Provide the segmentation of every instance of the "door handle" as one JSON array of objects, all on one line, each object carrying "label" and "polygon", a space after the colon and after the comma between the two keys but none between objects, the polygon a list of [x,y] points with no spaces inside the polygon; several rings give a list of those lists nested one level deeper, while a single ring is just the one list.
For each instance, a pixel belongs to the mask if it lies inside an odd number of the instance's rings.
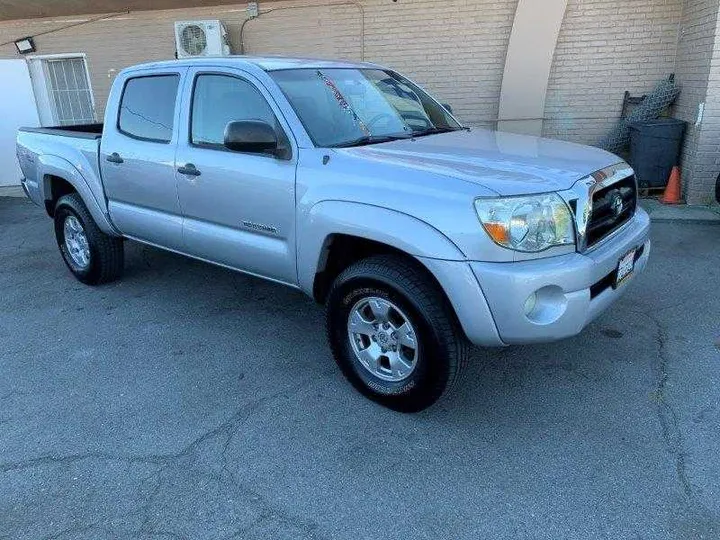
[{"label": "door handle", "polygon": [[200,176],[201,172],[196,168],[194,164],[189,163],[185,165],[178,168],[177,171],[182,174],[192,176]]},{"label": "door handle", "polygon": [[124,161],[120,155],[116,152],[113,153],[107,156],[106,161],[113,163],[120,164],[124,162]]}]

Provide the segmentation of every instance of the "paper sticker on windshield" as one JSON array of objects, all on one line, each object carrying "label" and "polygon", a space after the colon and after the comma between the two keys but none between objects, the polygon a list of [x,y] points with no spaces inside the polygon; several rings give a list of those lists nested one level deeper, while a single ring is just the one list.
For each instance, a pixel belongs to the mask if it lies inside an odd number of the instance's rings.
[{"label": "paper sticker on windshield", "polygon": [[330,89],[341,108],[352,115],[364,135],[370,136],[371,132],[365,124],[355,112],[332,80],[320,71],[318,69],[317,73],[325,85]]}]

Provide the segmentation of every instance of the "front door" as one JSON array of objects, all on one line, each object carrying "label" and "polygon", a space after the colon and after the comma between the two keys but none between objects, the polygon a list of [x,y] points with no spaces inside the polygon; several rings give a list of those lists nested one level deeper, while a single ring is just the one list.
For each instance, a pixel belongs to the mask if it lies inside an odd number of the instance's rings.
[{"label": "front door", "polygon": [[205,71],[192,68],[188,73],[186,95],[192,95],[183,135],[180,139],[176,156],[179,201],[183,210],[185,250],[188,254],[286,283],[296,284],[295,235],[295,176],[297,151],[293,148],[292,155],[281,159],[271,155],[245,153],[230,151],[223,146],[225,128],[230,121],[261,120],[275,127],[279,138],[290,147],[289,131],[280,118],[279,112],[271,97],[258,81],[240,71]]},{"label": "front door", "polygon": [[122,83],[121,94],[112,96],[107,109],[118,111],[117,118],[107,118],[101,143],[100,162],[109,211],[113,222],[124,235],[182,252],[182,216],[178,200],[174,161],[178,138],[177,113],[179,108],[182,71],[172,71],[135,76],[131,75]]}]

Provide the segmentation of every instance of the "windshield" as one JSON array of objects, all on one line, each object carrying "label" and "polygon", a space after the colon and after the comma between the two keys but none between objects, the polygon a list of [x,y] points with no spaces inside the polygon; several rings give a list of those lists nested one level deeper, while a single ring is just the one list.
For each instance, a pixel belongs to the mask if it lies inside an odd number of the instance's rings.
[{"label": "windshield", "polygon": [[299,69],[275,71],[270,73],[288,99],[316,146],[323,147],[340,147],[367,144],[462,129],[443,106],[438,103],[420,88],[395,72],[376,69],[357,69],[334,68],[330,69]]}]

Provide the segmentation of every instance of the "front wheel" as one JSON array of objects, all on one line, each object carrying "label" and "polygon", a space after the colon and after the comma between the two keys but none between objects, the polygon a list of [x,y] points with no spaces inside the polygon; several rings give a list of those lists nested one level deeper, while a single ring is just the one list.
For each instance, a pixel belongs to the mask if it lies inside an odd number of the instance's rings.
[{"label": "front wheel", "polygon": [[356,389],[371,399],[397,411],[416,412],[427,408],[455,387],[469,355],[469,347],[449,304],[438,285],[417,262],[396,256],[376,256],[359,262],[344,271],[336,280],[328,296],[327,309],[327,330],[331,348],[336,361],[344,374]]},{"label": "front wheel", "polygon": [[124,263],[123,239],[109,236],[100,230],[78,194],[74,193],[61,197],[57,202],[54,214],[55,233],[59,249],[67,266],[78,280],[89,285],[96,285],[116,280],[122,275]]}]

